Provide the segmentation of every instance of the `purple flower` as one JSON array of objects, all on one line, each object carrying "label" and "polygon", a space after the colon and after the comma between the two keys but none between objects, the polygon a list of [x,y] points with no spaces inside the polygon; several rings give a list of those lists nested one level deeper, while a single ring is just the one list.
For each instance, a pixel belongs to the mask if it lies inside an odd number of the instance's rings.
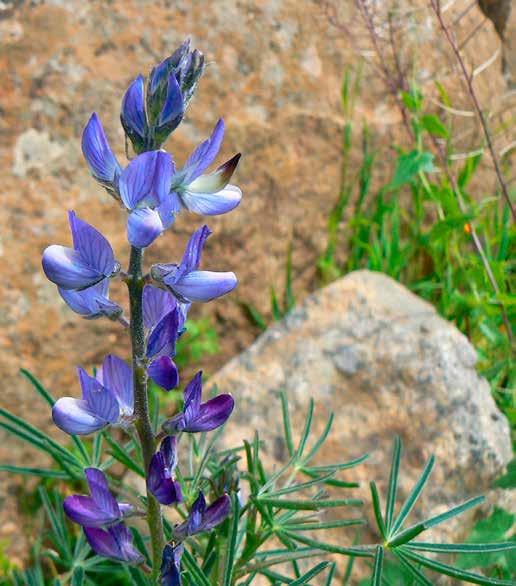
[{"label": "purple flower", "polygon": [[123,97],[120,117],[122,125],[126,134],[130,139],[135,149],[139,154],[144,148],[146,143],[147,133],[147,123],[145,109],[145,100],[144,96],[145,92],[145,78],[140,74],[130,85]]},{"label": "purple flower", "polygon": [[181,544],[174,546],[167,544],[163,551],[162,563],[160,573],[161,586],[181,586],[182,583],[181,578],[181,570],[180,565],[181,559],[184,549],[183,545]]},{"label": "purple flower", "polygon": [[175,175],[172,184],[172,189],[174,196],[178,201],[178,206],[183,207],[193,212],[204,215],[217,215],[227,213],[233,209],[240,203],[242,196],[241,190],[236,186],[228,184],[239,162],[240,154],[236,155],[222,165],[212,173],[203,175],[204,171],[211,165],[219,152],[224,134],[224,123],[222,119],[217,122],[210,138],[199,145],[190,156],[182,170]]},{"label": "purple flower", "polygon": [[134,546],[131,532],[122,522],[105,530],[100,528],[84,527],[84,533],[89,544],[93,551],[98,555],[108,558],[133,564],[140,563],[144,561],[143,557]]},{"label": "purple flower", "polygon": [[118,523],[133,512],[133,506],[127,503],[118,503],[109,489],[107,478],[101,470],[96,468],[86,468],[85,473],[91,496],[75,495],[66,497],[63,504],[64,511],[72,521],[84,527],[99,527],[110,526]]},{"label": "purple flower", "polygon": [[162,505],[169,505],[182,502],[182,493],[180,484],[173,477],[174,471],[177,465],[177,438],[168,436],[161,443],[159,451],[154,454],[150,463],[147,475],[147,486],[149,490]]},{"label": "purple flower", "polygon": [[108,295],[109,283],[109,279],[104,279],[99,283],[86,289],[79,291],[69,290],[58,288],[58,292],[69,307],[74,311],[86,319],[95,319],[104,316],[114,320],[118,319],[123,313],[123,309],[117,304],[109,300]]},{"label": "purple flower", "polygon": [[151,272],[153,277],[164,282],[180,302],[206,302],[226,294],[233,290],[238,283],[234,272],[215,272],[198,270],[202,249],[206,240],[211,232],[206,224],[193,234],[188,243],[180,265],[170,264],[153,265]]},{"label": "purple flower", "polygon": [[188,516],[184,522],[174,527],[173,532],[173,538],[177,541],[182,541],[188,537],[201,532],[205,532],[210,530],[224,521],[229,514],[231,509],[231,500],[227,494],[220,497],[209,506],[207,506],[205,498],[201,490],[197,499],[193,504]]},{"label": "purple flower", "polygon": [[55,424],[63,431],[72,435],[85,435],[99,430],[109,425],[122,424],[131,419],[134,410],[133,387],[133,371],[124,361],[113,355],[108,355],[104,360],[102,368],[98,370],[95,378],[88,375],[82,368],[78,368],[78,375],[82,390],[82,398],[62,397],[54,405],[52,409],[52,417]]},{"label": "purple flower", "polygon": [[174,170],[174,164],[169,154],[164,151],[150,151],[142,154],[133,159],[121,174],[119,182],[120,195],[123,203],[130,212],[127,227],[128,240],[134,247],[143,248],[149,246],[161,233],[173,223],[174,215],[177,211],[174,201],[169,192]]},{"label": "purple flower", "polygon": [[150,285],[144,287],[143,298],[144,325],[148,332],[147,339],[147,357],[153,359],[148,368],[148,374],[154,382],[167,390],[175,388],[179,382],[179,376],[177,368],[171,357],[175,356],[177,338],[183,329],[186,316],[186,310],[180,307],[173,295],[169,292]]},{"label": "purple flower", "polygon": [[82,150],[91,172],[95,179],[105,186],[108,190],[116,192],[117,190],[118,178],[121,172],[121,167],[110,147],[103,128],[97,114],[93,112],[83,132],[82,139]]},{"label": "purple flower", "polygon": [[224,424],[232,413],[234,406],[234,401],[231,395],[227,394],[222,394],[211,399],[204,403],[201,403],[202,393],[202,371],[199,371],[186,387],[184,391],[184,404],[182,412],[178,414],[163,424],[163,428],[165,432],[173,435],[182,432],[186,432],[190,433],[211,431]]},{"label": "purple flower", "polygon": [[107,239],[98,231],[90,225],[76,217],[75,212],[69,211],[69,222],[73,240],[73,248],[56,245],[51,245],[44,250],[42,261],[43,269],[48,279],[64,290],[81,290],[92,286],[111,276],[116,267],[113,251]]}]

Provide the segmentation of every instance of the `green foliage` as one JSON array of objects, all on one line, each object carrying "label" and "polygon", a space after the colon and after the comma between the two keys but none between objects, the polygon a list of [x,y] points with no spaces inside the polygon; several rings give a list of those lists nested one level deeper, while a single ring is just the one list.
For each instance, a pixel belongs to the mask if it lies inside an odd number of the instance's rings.
[{"label": "green foliage", "polygon": [[[275,287],[271,285],[270,292],[270,304],[272,317],[274,321],[279,321],[289,314],[296,304],[296,301],[293,289],[292,242],[290,242],[288,247],[285,265],[285,274],[284,291],[281,303],[277,293]],[[267,328],[267,319],[260,311],[251,304],[241,300],[239,303],[246,313],[251,323],[263,331]]]},{"label": "green foliage", "polygon": [[[315,459],[330,434],[334,419],[332,414],[318,435],[314,435],[314,402],[310,400],[303,427],[297,431],[293,427],[286,393],[279,393],[283,417],[282,443],[285,462],[271,473],[263,463],[263,446],[257,433],[253,440],[233,449],[218,448],[223,427],[212,434],[191,434],[182,439],[186,464],[179,475],[185,502],[177,508],[177,522],[185,517],[200,489],[212,500],[226,492],[232,495],[232,515],[212,531],[189,538],[183,559],[183,586],[247,586],[260,575],[274,584],[302,585],[321,575],[326,586],[348,583],[355,557],[371,561],[372,584],[394,584],[400,576],[410,575],[415,584],[431,584],[424,574],[428,569],[478,584],[506,585],[516,546],[514,541],[494,543],[507,538],[512,516],[499,511],[483,524],[478,524],[467,543],[458,545],[425,543],[413,540],[423,532],[482,502],[482,497],[473,499],[444,513],[409,526],[405,523],[429,478],[435,460],[431,458],[401,508],[396,512],[402,446],[399,438],[395,441],[387,496],[383,513],[376,483],[371,483],[372,504],[382,540],[380,544],[361,545],[351,538],[348,546],[319,536],[328,529],[357,529],[366,523],[357,510],[363,502],[345,493],[358,485],[341,475],[366,461],[367,455],[344,462],[317,464]],[[43,516],[40,538],[33,546],[31,568],[24,570],[14,568],[0,557],[6,586],[107,586],[114,583],[124,586],[151,586],[152,582],[144,569],[129,566],[93,555],[80,529],[66,520],[62,507],[61,478],[52,477],[50,488],[41,484],[37,494]],[[76,466],[95,465],[106,471],[111,485],[128,501],[143,506],[145,501],[126,479],[127,472],[143,477],[143,458],[132,436],[122,432],[116,439],[104,433],[69,450],[53,442],[51,454],[69,454],[68,458],[82,458]],[[16,422],[10,433],[38,450],[42,432],[7,414],[7,420]],[[351,558],[343,582],[338,578],[335,564],[323,559],[329,554]],[[137,524],[131,528],[136,546],[148,560],[148,538],[141,534]],[[490,562],[484,567],[496,573],[496,578],[487,578],[468,570],[471,566],[478,567],[478,555]],[[460,554],[456,565],[452,566],[420,554],[427,553]],[[17,473],[42,477],[39,469],[16,468]],[[86,489],[81,473],[72,479],[79,493]],[[37,395],[51,397],[42,392],[41,384],[31,376]],[[62,458],[54,460],[55,470],[61,470]],[[171,536],[171,525],[165,521],[166,535]],[[156,411],[155,429],[162,423]],[[468,562],[465,554],[472,554],[474,562]],[[337,513],[351,508],[349,514]]]},{"label": "green foliage", "polygon": [[[415,87],[401,96],[412,118],[413,144],[398,152],[391,171],[391,179],[380,181],[377,164],[384,155],[375,150],[369,128],[362,131],[362,163],[356,171],[350,161],[353,131],[352,123],[348,120],[344,129],[342,181],[339,196],[328,220],[327,245],[318,262],[320,281],[325,284],[353,270],[364,269],[384,272],[432,303],[445,318],[454,321],[459,329],[469,337],[478,352],[480,372],[490,381],[497,402],[509,419],[514,430],[516,423],[516,363],[506,325],[516,323],[516,308],[514,293],[514,280],[516,252],[516,227],[511,222],[509,211],[497,195],[489,193],[481,199],[468,191],[482,156],[482,150],[469,154],[456,171],[450,140],[453,128],[434,114],[424,112],[424,100],[420,90]],[[446,142],[450,172],[456,176],[456,183],[451,182],[447,172],[437,168],[432,151],[434,137]],[[485,252],[485,260],[481,258],[472,243],[472,226]],[[486,272],[485,263],[489,265],[500,292],[495,292]],[[347,251],[347,259],[343,260],[342,250]],[[465,207],[459,205],[460,197]],[[507,317],[504,324],[503,311]]]},{"label": "green foliage", "polygon": [[178,366],[181,367],[197,362],[206,355],[213,355],[220,351],[218,336],[210,318],[202,318],[198,320],[187,320],[186,327],[187,332],[179,340],[177,346],[177,354],[175,360]]},{"label": "green foliage", "polygon": [[[489,542],[494,543],[509,540],[516,544],[516,536],[515,529],[516,515],[496,507],[493,512],[488,518],[480,520],[474,527],[466,543],[475,544]],[[457,560],[457,567],[467,570],[473,568],[480,568],[487,572],[489,576],[506,579],[516,579],[516,550],[510,551],[497,551],[490,553],[481,552],[470,556],[460,555]]]}]

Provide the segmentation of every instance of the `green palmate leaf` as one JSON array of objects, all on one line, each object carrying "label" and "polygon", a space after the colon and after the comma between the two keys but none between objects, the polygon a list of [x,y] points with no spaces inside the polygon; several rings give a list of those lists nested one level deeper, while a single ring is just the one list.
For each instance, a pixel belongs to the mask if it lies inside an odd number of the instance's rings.
[{"label": "green palmate leaf", "polygon": [[375,481],[370,481],[370,489],[371,491],[373,508],[378,529],[383,539],[387,539],[387,533],[384,520],[381,511],[380,499]]},{"label": "green palmate leaf", "polygon": [[426,558],[403,547],[402,551],[407,558],[441,574],[449,576],[456,579],[463,580],[469,583],[478,584],[482,586],[514,586],[514,582],[490,578],[477,574],[456,568],[440,562]]},{"label": "green palmate leaf", "polygon": [[339,520],[324,522],[318,522],[308,521],[303,523],[295,522],[295,520],[291,523],[287,523],[283,526],[285,530],[292,531],[311,531],[332,529],[353,526],[364,525],[367,523],[365,519],[337,519]]},{"label": "green palmate leaf", "polygon": [[6,472],[16,474],[29,475],[46,478],[67,479],[71,477],[65,472],[57,470],[36,468],[24,467],[9,465],[0,465],[0,472]]},{"label": "green palmate leaf", "polygon": [[325,482],[334,476],[335,472],[331,472],[327,474],[316,478],[307,482],[296,484],[272,491],[268,493],[267,498],[275,498],[307,489],[321,484]]},{"label": "green palmate leaf", "polygon": [[303,548],[295,551],[284,551],[278,552],[277,550],[266,552],[262,552],[256,556],[257,560],[247,564],[235,571],[235,577],[239,578],[252,573],[261,572],[266,569],[276,565],[287,563],[293,560],[298,560],[316,557],[321,555],[321,550],[318,548]]},{"label": "green palmate leaf", "polygon": [[306,586],[311,579],[318,575],[327,568],[330,564],[330,562],[321,562],[313,568],[295,580],[290,581],[290,586]]},{"label": "green palmate leaf", "polygon": [[427,482],[435,463],[435,457],[431,456],[426,465],[420,477],[416,483],[404,504],[402,506],[399,513],[392,526],[391,533],[393,536],[399,530],[410,513],[417,500],[421,494]]},{"label": "green palmate leaf", "polygon": [[[356,488],[360,486],[360,483],[356,482],[351,482],[339,480],[334,478],[331,478],[324,481],[323,484],[327,486],[331,486],[341,488]],[[319,470],[318,467],[313,468],[301,467],[299,471],[308,476],[315,479],[323,473],[323,471]],[[339,471],[338,467],[330,468],[332,467],[324,467],[324,471],[328,473],[335,474]]]},{"label": "green palmate leaf", "polygon": [[141,477],[145,478],[145,473],[141,466],[135,462],[134,458],[130,455],[134,448],[134,445],[129,450],[121,445],[108,434],[104,434],[104,438],[112,449],[108,452],[118,461]]},{"label": "green palmate leaf", "polygon": [[137,586],[150,586],[150,581],[143,573],[139,568],[133,567],[128,567],[128,570],[134,585]]},{"label": "green palmate leaf", "polygon": [[318,473],[320,474],[329,472],[333,470],[340,471],[352,468],[362,463],[368,459],[369,455],[367,454],[365,455],[350,461],[338,464],[330,464],[318,466],[313,466],[308,469],[314,473]]},{"label": "green palmate leaf", "polygon": [[337,567],[335,563],[332,563],[324,586],[330,586],[334,583],[333,582]]},{"label": "green palmate leaf", "polygon": [[361,557],[365,557],[370,558],[374,557],[374,546],[343,547],[336,545],[324,542],[296,533],[288,531],[281,532],[286,536],[291,538],[292,540],[314,548],[331,553]]},{"label": "green palmate leaf", "polygon": [[416,581],[416,583],[422,586],[432,586],[432,582],[426,578],[426,576],[406,558],[402,551],[398,549],[399,550],[394,550],[395,555],[405,570],[409,572],[413,576]]},{"label": "green palmate leaf", "polygon": [[83,586],[85,578],[85,572],[83,567],[81,566],[77,566],[73,571],[70,586]]},{"label": "green palmate leaf", "polygon": [[182,563],[188,572],[192,579],[192,584],[195,584],[197,586],[212,586],[208,578],[202,570],[193,556],[189,551],[185,548],[182,558]]},{"label": "green palmate leaf", "polygon": [[410,550],[419,551],[454,554],[458,553],[471,554],[486,554],[495,552],[512,551],[516,551],[516,542],[482,543],[439,544],[420,542],[412,542],[405,545],[405,547]]},{"label": "green palmate leaf", "polygon": [[381,586],[382,582],[382,573],[384,553],[383,547],[377,545],[376,550],[374,568],[372,578],[372,586]]},{"label": "green palmate leaf", "polygon": [[232,512],[231,510],[232,517],[228,539],[224,575],[222,583],[223,586],[232,586],[233,582],[233,575],[235,564],[235,559],[237,551],[237,541],[239,529],[240,509],[240,505],[237,494],[232,494]]},{"label": "green palmate leaf", "polygon": [[351,498],[345,499],[312,500],[306,501],[291,500],[276,498],[260,497],[254,501],[258,500],[260,503],[269,505],[280,509],[295,510],[319,510],[328,508],[332,508],[344,506],[359,506],[363,505],[363,500]]},{"label": "green palmate leaf", "polygon": [[385,527],[388,535],[390,531],[396,502],[401,454],[401,441],[399,437],[396,437],[394,441],[394,445],[388,491],[384,518],[385,520]]},{"label": "green palmate leaf", "polygon": [[282,391],[280,395],[282,410],[284,434],[285,439],[287,448],[290,456],[293,456],[295,451],[292,436],[292,430],[290,416],[289,411],[288,398],[286,392]]},{"label": "green palmate leaf", "polygon": [[306,417],[305,424],[296,452],[296,457],[299,461],[302,456],[310,433],[313,420],[314,407],[314,403],[313,399],[310,399],[308,412]]},{"label": "green palmate leaf", "polygon": [[21,369],[20,372],[21,375],[28,379],[38,393],[51,407],[54,405],[55,401],[51,394],[47,391],[40,381],[31,373],[25,369]]},{"label": "green palmate leaf", "polygon": [[312,447],[309,452],[304,459],[304,463],[307,464],[312,460],[322,446],[326,440],[331,430],[333,424],[334,418],[334,413],[331,413],[323,430],[323,431]]},{"label": "green palmate leaf", "polygon": [[68,459],[71,465],[75,465],[81,468],[81,462],[71,453],[55,441],[49,436],[19,417],[0,407],[0,415],[16,426],[8,428],[6,424],[2,424],[3,427],[29,442],[31,437],[33,445],[41,444],[46,448],[50,446],[52,450],[61,454],[63,458]]}]

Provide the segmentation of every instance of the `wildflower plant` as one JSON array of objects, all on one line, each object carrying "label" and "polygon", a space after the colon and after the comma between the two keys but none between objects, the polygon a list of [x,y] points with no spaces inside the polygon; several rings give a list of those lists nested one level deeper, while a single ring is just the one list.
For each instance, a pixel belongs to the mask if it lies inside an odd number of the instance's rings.
[{"label": "wildflower plant", "polygon": [[[395,515],[402,442],[396,439],[385,512],[381,510],[377,486],[371,482],[372,502],[381,543],[341,545],[329,542],[320,532],[360,527],[366,522],[358,512],[362,500],[333,493],[352,489],[359,485],[340,476],[366,460],[366,456],[318,466],[315,459],[332,430],[333,414],[318,437],[313,437],[314,401],[310,405],[302,430],[292,429],[287,395],[280,393],[287,461],[271,473],[265,465],[259,436],[237,448],[219,447],[223,427],[236,407],[233,397],[223,392],[205,393],[201,370],[184,387],[174,413],[160,414],[159,395],[177,389],[182,381],[175,360],[178,339],[188,335],[186,319],[192,303],[207,302],[231,292],[238,285],[234,273],[201,270],[201,253],[211,230],[204,224],[193,233],[181,258],[143,270],[144,251],[186,211],[204,215],[224,214],[239,205],[242,191],[229,183],[239,160],[238,154],[213,172],[206,172],[219,154],[225,123],[218,121],[210,137],[195,149],[180,170],[162,145],[182,120],[204,70],[204,57],[186,41],[174,54],[152,69],[147,79],[139,75],[130,85],[122,100],[121,123],[136,156],[123,168],[112,151],[98,116],[93,113],[83,132],[82,149],[93,176],[124,210],[131,257],[127,271],[122,270],[108,241],[93,225],[69,211],[72,246],[52,245],[43,252],[43,269],[71,310],[86,319],[109,318],[128,328],[132,346],[131,364],[114,354],[108,355],[92,374],[80,366],[77,371],[81,395],[55,399],[32,374],[22,371],[51,410],[54,423],[70,438],[67,447],[7,410],[0,409],[0,428],[51,457],[51,468],[1,466],[2,471],[44,478],[38,494],[51,528],[33,550],[34,568],[12,571],[12,585],[83,585],[246,586],[263,577],[272,584],[304,585],[323,578],[325,584],[347,584],[354,558],[370,561],[373,585],[383,584],[384,556],[398,558],[417,584],[432,584],[425,574],[427,569],[477,584],[508,585],[512,582],[488,578],[421,555],[508,552],[516,548],[515,543],[442,545],[414,540],[424,531],[478,504],[483,499],[475,498],[440,515],[406,526],[406,521],[428,479],[434,462],[432,457],[406,501]],[[120,305],[108,298],[111,279],[121,279],[128,287],[130,314],[127,320]],[[353,512],[344,518],[331,516],[334,509],[351,507]],[[340,572],[339,556],[352,560],[343,578]],[[72,484],[63,501],[61,482]]]}]

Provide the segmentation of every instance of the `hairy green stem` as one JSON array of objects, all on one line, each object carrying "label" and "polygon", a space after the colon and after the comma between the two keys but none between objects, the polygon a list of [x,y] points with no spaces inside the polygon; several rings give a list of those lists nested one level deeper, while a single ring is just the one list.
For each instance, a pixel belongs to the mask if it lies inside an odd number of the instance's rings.
[{"label": "hairy green stem", "polygon": [[[136,427],[142,450],[145,471],[147,472],[156,446],[156,440],[150,423],[147,389],[146,359],[145,352],[145,338],[143,316],[143,290],[145,282],[142,271],[143,250],[131,246],[130,260],[127,280],[130,302],[130,332],[132,348],[132,360],[134,375],[134,407],[136,419]],[[147,520],[151,539],[152,557],[152,576],[156,581],[160,567],[164,542],[163,524],[160,505],[151,493],[147,490]]]}]

